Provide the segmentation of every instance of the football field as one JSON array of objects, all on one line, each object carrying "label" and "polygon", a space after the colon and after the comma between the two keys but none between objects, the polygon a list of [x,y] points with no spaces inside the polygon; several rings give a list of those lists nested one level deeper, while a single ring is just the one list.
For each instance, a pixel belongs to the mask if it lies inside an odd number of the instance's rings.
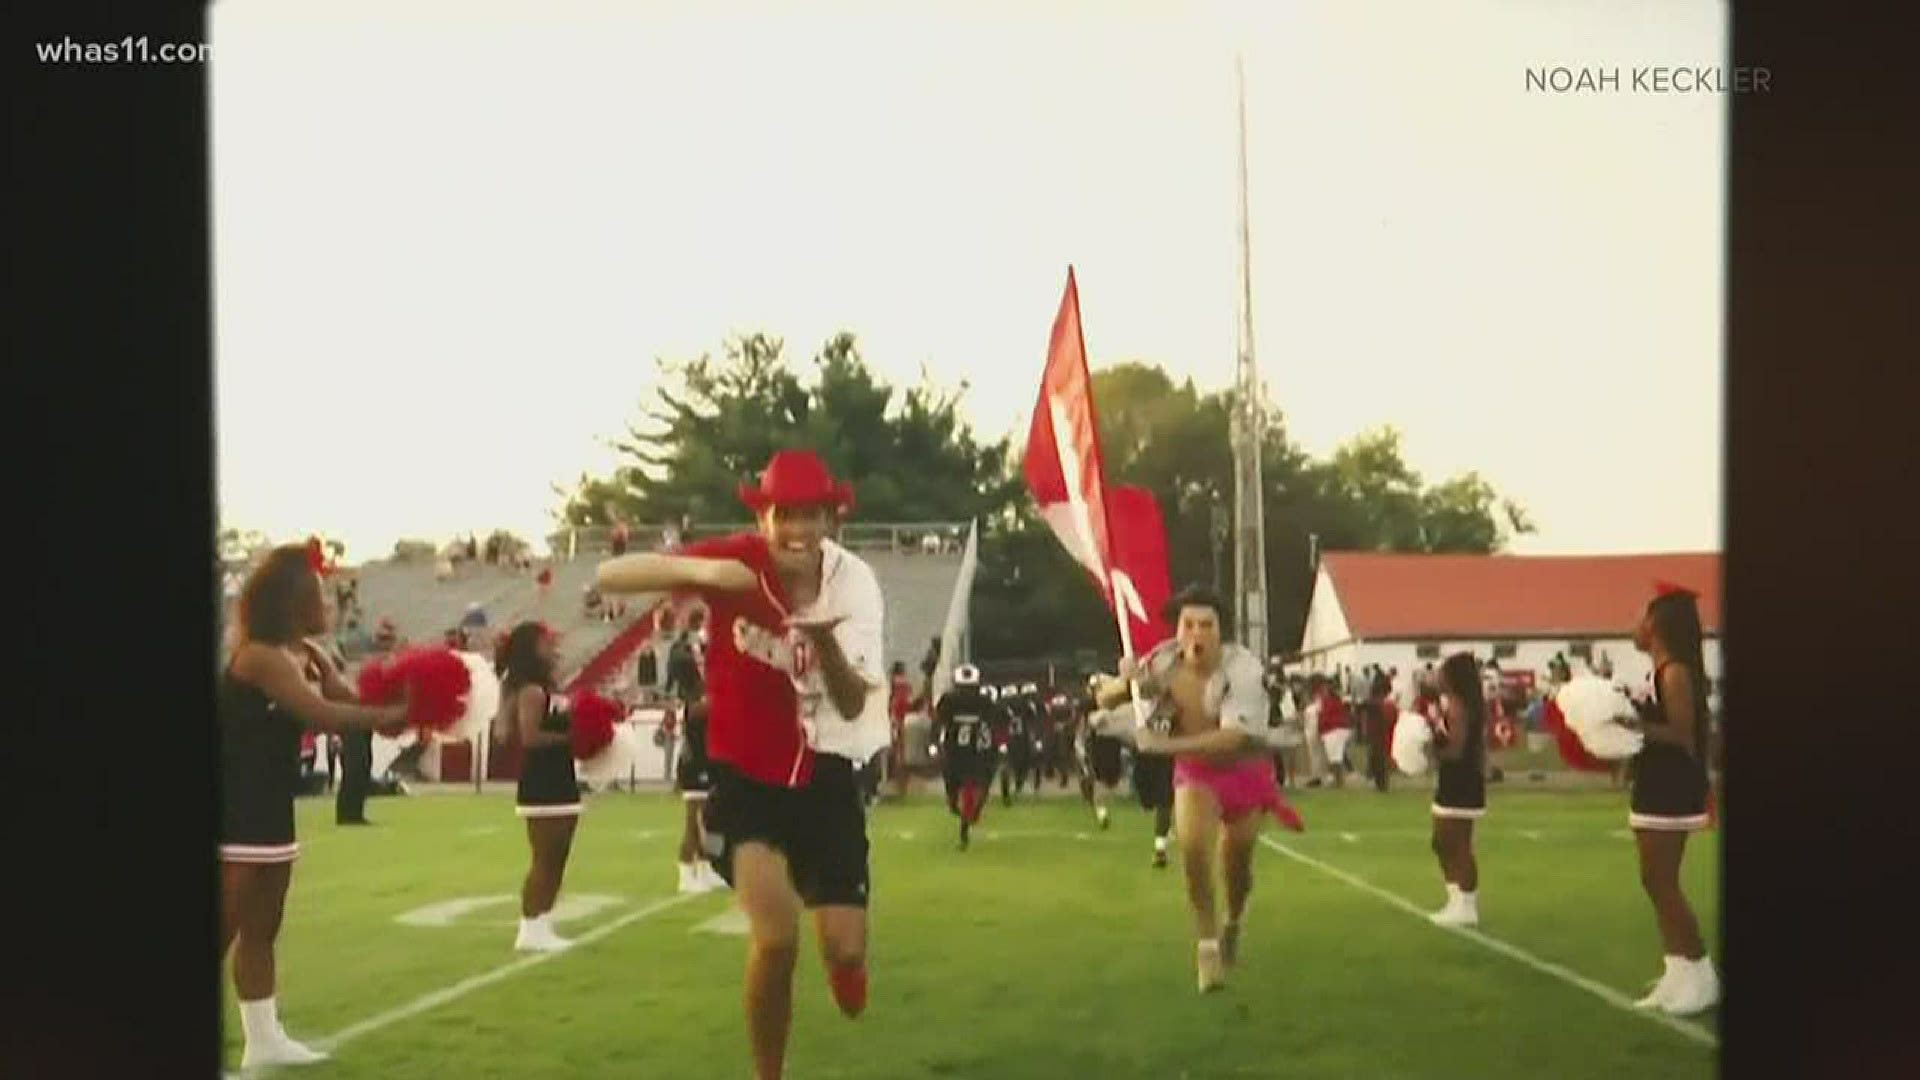
[{"label": "football field", "polygon": [[[1196,993],[1190,928],[1178,866],[1150,868],[1150,816],[1121,800],[1104,832],[1078,798],[992,802],[964,853],[937,790],[872,812],[872,993],[866,1014],[849,1022],[834,1009],[810,930],[798,973],[788,1075],[796,1079],[1214,1077],[1704,1078],[1714,1070],[1714,1014],[1681,1022],[1630,1008],[1660,970],[1661,946],[1638,877],[1622,792],[1527,792],[1496,784],[1476,839],[1482,875],[1479,931],[1440,930],[1419,916],[1445,899],[1428,845],[1427,792],[1305,791],[1295,796],[1310,832],[1267,831],[1238,965],[1219,994]],[[748,1077],[742,1012],[743,927],[725,892],[684,898],[674,892],[681,803],[666,794],[599,794],[582,820],[555,924],[577,946],[554,956],[511,952],[527,842],[508,795],[447,795],[375,800],[371,829],[336,828],[330,799],[299,803],[301,849],[279,950],[279,1011],[291,1035],[332,1053],[334,1060],[277,1074],[320,1078]],[[1684,878],[1710,944],[1719,924],[1717,834],[1690,842]],[[226,972],[225,1062],[237,1070],[242,1040]]]}]

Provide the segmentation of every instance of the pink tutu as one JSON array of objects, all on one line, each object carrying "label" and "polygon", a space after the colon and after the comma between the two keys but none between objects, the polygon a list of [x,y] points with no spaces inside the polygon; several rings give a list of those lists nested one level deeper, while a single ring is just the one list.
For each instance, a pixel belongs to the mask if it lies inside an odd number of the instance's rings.
[{"label": "pink tutu", "polygon": [[1203,758],[1182,756],[1175,759],[1175,785],[1203,787],[1212,792],[1220,805],[1223,820],[1230,823],[1256,812],[1269,811],[1288,829],[1304,833],[1304,823],[1297,811],[1288,803],[1278,785],[1272,760],[1264,755],[1219,765]]}]

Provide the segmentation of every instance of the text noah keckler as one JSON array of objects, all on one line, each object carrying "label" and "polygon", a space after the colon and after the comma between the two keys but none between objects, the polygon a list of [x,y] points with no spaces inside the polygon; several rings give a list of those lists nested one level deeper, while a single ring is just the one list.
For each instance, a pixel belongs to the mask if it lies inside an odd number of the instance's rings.
[{"label": "text noah keckler", "polygon": [[1639,93],[1736,93],[1767,92],[1770,88],[1770,72],[1766,67],[1676,66],[1649,65],[1634,67],[1547,66],[1526,68],[1526,89],[1531,92],[1580,93],[1630,92]]}]

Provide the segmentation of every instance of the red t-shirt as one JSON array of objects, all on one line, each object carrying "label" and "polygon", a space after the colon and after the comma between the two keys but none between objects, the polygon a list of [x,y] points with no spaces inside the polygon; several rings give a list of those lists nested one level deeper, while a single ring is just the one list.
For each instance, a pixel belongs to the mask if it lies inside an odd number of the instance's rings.
[{"label": "red t-shirt", "polygon": [[705,659],[709,713],[707,737],[709,757],[735,767],[759,783],[800,788],[811,782],[814,755],[808,744],[793,679],[796,651],[785,625],[790,606],[765,539],[758,533],[744,532],[685,545],[675,555],[737,560],[759,576],[760,589],[747,592],[696,591],[708,607],[708,643]]},{"label": "red t-shirt", "polygon": [[1351,726],[1346,705],[1332,690],[1323,690],[1320,700],[1319,729],[1323,734],[1331,731],[1347,729]]},{"label": "red t-shirt", "polygon": [[911,685],[903,676],[892,679],[891,696],[889,707],[890,716],[896,725],[902,722],[911,710],[913,697]]}]

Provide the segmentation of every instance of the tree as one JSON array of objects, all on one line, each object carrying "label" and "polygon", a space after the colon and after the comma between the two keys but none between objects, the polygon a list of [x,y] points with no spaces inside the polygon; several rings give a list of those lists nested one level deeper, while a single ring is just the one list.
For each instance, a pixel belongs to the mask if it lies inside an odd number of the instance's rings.
[{"label": "tree", "polygon": [[481,542],[483,549],[490,545],[497,545],[497,550],[501,559],[509,559],[531,550],[531,546],[527,541],[510,531],[503,529],[495,529]]},{"label": "tree", "polygon": [[559,515],[564,525],[607,525],[616,513],[631,521],[669,521],[687,515],[704,522],[745,521],[747,514],[736,497],[739,483],[751,480],[777,450],[804,446],[819,453],[835,473],[856,487],[860,517],[869,521],[959,521],[987,515],[1003,507],[1017,488],[1008,466],[1006,441],[980,444],[959,414],[967,384],[947,391],[926,382],[901,394],[872,374],[850,333],[835,334],[810,360],[811,378],[804,380],[787,367],[782,339],[758,332],[729,338],[718,361],[707,355],[688,361],[661,361],[662,383],[642,407],[642,419],[613,445],[623,460],[612,477],[580,477]]},{"label": "tree", "polygon": [[[899,522],[980,520],[981,559],[972,606],[974,645],[979,658],[1033,660],[1118,651],[1117,633],[1097,587],[1034,513],[1008,440],[982,444],[959,415],[967,384],[945,390],[926,380],[902,394],[872,374],[850,333],[836,334],[811,357],[804,378],[788,367],[782,339],[758,332],[727,339],[721,357],[659,362],[663,379],[616,447],[622,460],[612,476],[579,478],[559,515],[566,526],[607,525],[617,515],[629,521],[746,521],[735,490],[781,448],[811,447],[857,489],[861,520]],[[1279,650],[1298,642],[1314,586],[1313,551],[1493,552],[1532,527],[1524,512],[1472,472],[1429,486],[1404,458],[1399,432],[1389,427],[1363,433],[1319,461],[1290,443],[1280,411],[1265,403],[1268,419],[1262,448],[1270,643]],[[1173,580],[1234,586],[1231,556],[1233,461],[1228,435],[1234,392],[1200,393],[1190,380],[1176,385],[1159,366],[1128,362],[1092,373],[1109,481],[1153,490],[1165,516]]]},{"label": "tree", "polygon": [[423,561],[431,563],[437,556],[439,548],[432,541],[416,539],[403,538],[395,541],[392,556],[393,560],[399,562]]},{"label": "tree", "polygon": [[[1523,510],[1501,497],[1475,472],[1429,487],[1405,459],[1398,431],[1389,427],[1363,433],[1317,461],[1288,441],[1283,417],[1270,404],[1262,454],[1270,647],[1283,651],[1297,643],[1304,626],[1315,578],[1314,550],[1364,550],[1443,553],[1489,553],[1503,549],[1510,535],[1532,531]],[[1190,381],[1177,385],[1158,367],[1129,362],[1092,373],[1109,479],[1113,484],[1137,484],[1155,492],[1166,522],[1171,575],[1177,587],[1194,581],[1234,588],[1231,547],[1233,462],[1228,434],[1234,391],[1200,395]],[[984,658],[1035,657],[1091,648],[1110,656],[1118,651],[1117,634],[1092,579],[1066,556],[1048,531],[1022,514],[1017,527],[983,539],[981,582],[974,604],[975,642]]]},{"label": "tree", "polygon": [[244,530],[234,527],[226,527],[219,530],[216,541],[216,548],[219,560],[224,564],[239,564],[248,562],[272,547],[269,537],[256,530]]}]

